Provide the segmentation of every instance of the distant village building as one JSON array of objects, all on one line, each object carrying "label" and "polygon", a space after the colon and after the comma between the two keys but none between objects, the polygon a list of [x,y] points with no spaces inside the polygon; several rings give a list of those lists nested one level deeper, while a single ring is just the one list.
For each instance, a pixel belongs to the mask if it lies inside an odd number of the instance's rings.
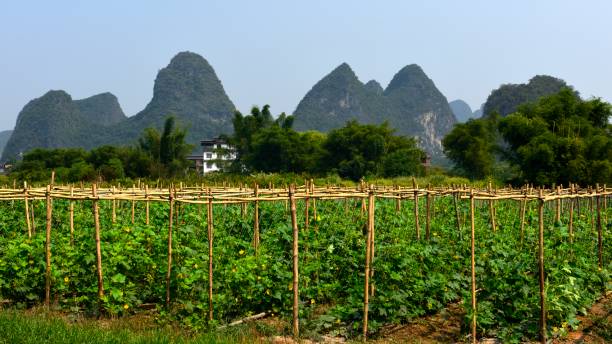
[{"label": "distant village building", "polygon": [[201,140],[200,144],[203,150],[201,155],[193,155],[188,157],[188,159],[194,161],[196,170],[199,173],[205,174],[211,172],[221,170],[224,165],[236,159],[236,154],[233,147],[229,145],[226,141],[220,138],[215,138],[208,140]]}]

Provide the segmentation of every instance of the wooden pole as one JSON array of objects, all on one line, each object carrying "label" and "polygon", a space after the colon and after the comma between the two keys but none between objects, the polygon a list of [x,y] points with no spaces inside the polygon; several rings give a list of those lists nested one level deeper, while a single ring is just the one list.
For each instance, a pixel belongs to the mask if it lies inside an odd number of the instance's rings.
[{"label": "wooden pole", "polygon": [[[462,235],[461,228],[459,211],[458,206],[458,199],[460,198],[460,194],[457,190],[453,190],[454,191],[452,194],[455,211],[455,215],[457,228],[459,235],[459,239],[461,240],[462,239]],[[453,189],[455,189],[454,186]]]},{"label": "wooden pole", "polygon": [[213,321],[213,305],[212,301],[213,293],[213,205],[212,194],[209,189],[209,197],[207,207],[208,240],[209,260],[208,272],[209,274],[208,298],[209,308],[209,315],[208,317],[209,321]]},{"label": "wooden pole", "polygon": [[603,237],[602,228],[601,213],[600,200],[601,196],[600,195],[596,195],[597,226],[598,236],[598,266],[600,271],[603,267]]},{"label": "wooden pole", "polygon": [[419,208],[418,190],[418,186],[414,177],[413,176],[412,181],[414,192],[414,210],[415,226],[416,236],[417,240],[420,240],[420,232],[419,215],[419,211],[418,206]]},{"label": "wooden pole", "polygon": [[471,290],[472,300],[471,304],[472,308],[472,320],[471,324],[472,338],[472,343],[477,343],[477,318],[476,295],[476,286],[475,263],[475,212],[474,197],[473,188],[470,191],[470,214],[471,236]]},{"label": "wooden pole", "polygon": [[168,235],[168,246],[167,250],[168,254],[167,261],[166,287],[166,306],[169,310],[170,304],[170,283],[172,264],[172,230],[174,210],[174,197],[172,188],[170,186],[169,191],[169,212]]},{"label": "wooden pole", "polygon": [[146,225],[149,225],[150,223],[150,205],[148,191],[148,186],[149,185],[145,184],[145,197],[146,199],[145,203],[146,221]]},{"label": "wooden pole", "polygon": [[[561,200],[559,199],[557,199],[555,205],[556,205],[555,218],[555,222],[559,223],[561,220]],[[561,195],[561,187],[559,186],[557,186],[556,191],[557,196]]]},{"label": "wooden pole", "polygon": [[35,213],[35,208],[36,204],[35,200],[33,200],[32,205],[30,210],[31,212],[32,231],[32,234],[35,235],[36,231]]},{"label": "wooden pole", "polygon": [[27,182],[24,182],[24,202],[27,227],[28,233],[28,237],[31,238],[32,236],[32,226],[30,220],[29,206],[28,197],[28,189]]},{"label": "wooden pole", "polygon": [[112,203],[112,223],[115,223],[116,221],[116,207],[115,190],[115,186],[113,186],[112,189],[113,198]]},{"label": "wooden pole", "polygon": [[255,183],[254,188],[254,195],[255,199],[254,204],[254,242],[253,242],[256,254],[257,256],[258,252],[258,249],[260,240],[259,225],[259,203],[258,199],[259,195],[259,190],[258,185],[259,184]]},{"label": "wooden pole", "polygon": [[[309,227],[309,211],[310,205],[309,190],[308,186],[306,186],[305,191],[306,196],[304,202],[305,206],[304,213],[304,230],[307,231],[308,231]],[[316,217],[315,220],[316,222]]]},{"label": "wooden pole", "polygon": [[[431,214],[431,199],[432,197],[430,192],[428,192],[426,196],[426,240],[429,241],[430,239],[430,226],[431,218],[430,220]],[[429,185],[427,189],[429,190],[427,191],[431,191],[431,186]]]},{"label": "wooden pole", "polygon": [[51,274],[51,235],[52,213],[52,200],[50,192],[51,190],[51,186],[47,184],[46,195],[46,232],[45,249],[46,263],[45,286],[45,306],[48,310],[50,303],[50,296]]},{"label": "wooden pole", "polygon": [[[568,227],[569,231],[569,236],[570,244],[573,244],[574,235],[573,230],[573,224],[574,208],[574,204],[575,202],[573,198],[569,198],[569,223]],[[570,184],[570,192],[573,197],[575,191],[574,188],[574,184]]]},{"label": "wooden pole", "polygon": [[[69,217],[70,235],[70,239],[71,247],[74,243],[74,202],[71,198],[69,204]],[[74,197],[74,192],[72,184],[70,187],[70,197]]]},{"label": "wooden pole", "polygon": [[366,240],[366,252],[365,271],[364,294],[364,304],[363,327],[363,340],[367,341],[368,323],[369,301],[370,292],[369,290],[370,282],[370,268],[371,260],[372,236],[372,228],[374,221],[374,194],[371,188],[368,195],[368,220]]},{"label": "wooden pole", "polygon": [[539,193],[539,202],[538,206],[539,224],[538,256],[539,268],[539,276],[540,298],[540,340],[542,344],[546,344],[546,326],[545,283],[544,256],[544,201],[542,191],[540,188]]},{"label": "wooden pole", "polygon": [[299,277],[298,258],[298,246],[299,234],[297,222],[296,210],[296,206],[294,196],[295,186],[290,186],[289,191],[289,198],[291,209],[291,217],[293,233],[293,334],[295,338],[299,338],[299,300],[298,281]]},{"label": "wooden pole", "polygon": [[[489,205],[490,219],[493,232],[497,231],[496,230],[496,225],[495,212],[494,207],[493,200],[489,200]],[[488,187],[488,189],[490,196],[493,196],[491,182],[489,182]]]},{"label": "wooden pole", "polygon": [[104,295],[103,274],[102,265],[101,244],[100,233],[100,229],[99,212],[97,194],[97,188],[96,183],[92,184],[93,210],[95,233],[96,253],[98,289],[98,295],[99,301],[100,303]]},{"label": "wooden pole", "polygon": [[396,200],[395,208],[398,213],[401,211],[401,196],[400,189],[399,185],[396,185],[395,188],[398,191],[396,195],[398,197]]},{"label": "wooden pole", "polygon": [[521,244],[523,243],[524,239],[525,217],[526,213],[527,201],[527,191],[525,191],[523,200],[521,200],[520,219],[520,240]]}]

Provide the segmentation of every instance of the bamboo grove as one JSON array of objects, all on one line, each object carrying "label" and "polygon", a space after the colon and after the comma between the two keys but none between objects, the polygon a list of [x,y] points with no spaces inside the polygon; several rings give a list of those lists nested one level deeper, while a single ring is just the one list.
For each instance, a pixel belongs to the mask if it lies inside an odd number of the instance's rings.
[{"label": "bamboo grove", "polygon": [[[214,287],[215,273],[215,225],[221,219],[213,215],[230,216],[237,214],[243,218],[252,219],[249,238],[255,256],[263,245],[260,208],[266,204],[276,204],[284,208],[285,215],[290,218],[290,248],[291,282],[288,288],[291,292],[291,332],[296,337],[300,336],[300,308],[305,304],[301,298],[300,265],[304,242],[302,236],[321,222],[319,215],[327,210],[324,204],[336,204],[336,211],[342,217],[342,204],[346,215],[352,208],[366,220],[363,229],[364,245],[360,247],[361,262],[355,262],[362,270],[362,307],[357,323],[364,341],[369,334],[370,303],[378,297],[376,282],[377,257],[383,243],[378,237],[384,235],[385,227],[378,225],[379,206],[386,205],[394,208],[395,213],[412,218],[411,226],[402,229],[409,239],[426,243],[434,239],[433,224],[437,218],[444,217],[454,225],[452,229],[460,238],[469,235],[469,266],[465,266],[470,275],[464,276],[470,301],[469,338],[475,343],[479,335],[477,327],[479,304],[476,266],[480,258],[475,251],[478,245],[477,230],[495,233],[500,230],[499,212],[518,210],[512,217],[517,220],[512,227],[512,235],[520,240],[521,245],[525,241],[528,211],[536,211],[537,243],[536,247],[523,246],[523,250],[537,249],[533,253],[537,258],[537,274],[532,276],[539,284],[539,337],[543,344],[547,339],[546,266],[545,239],[551,233],[545,215],[547,210],[552,213],[554,223],[562,223],[567,227],[569,244],[574,243],[577,218],[582,215],[589,231],[596,234],[597,270],[606,270],[609,263],[604,241],[609,232],[607,203],[612,191],[605,186],[581,187],[574,185],[545,189],[526,186],[520,189],[469,188],[465,186],[441,187],[420,187],[413,181],[413,187],[389,187],[361,184],[356,187],[315,186],[311,181],[305,181],[302,186],[273,187],[275,186],[187,185],[153,186],[139,183],[131,187],[111,186],[83,186],[49,185],[42,187],[0,188],[0,203],[13,209],[22,209],[21,217],[25,224],[22,235],[30,239],[42,234],[35,217],[34,206],[44,204],[45,214],[44,225],[44,306],[50,307],[54,290],[52,271],[52,232],[57,230],[54,226],[54,210],[64,204],[68,218],[59,220],[68,222],[71,246],[79,227],[75,219],[75,205],[91,204],[91,216],[93,220],[95,248],[95,269],[99,308],[106,293],[103,246],[114,244],[101,239],[101,234],[106,230],[101,223],[100,216],[110,216],[108,223],[118,222],[118,212],[127,205],[128,222],[134,223],[141,219],[149,226],[152,221],[151,207],[155,204],[165,204],[168,213],[165,228],[156,228],[167,232],[167,239],[164,304],[159,307],[171,309],[173,300],[174,251],[177,247],[172,238],[179,234],[181,223],[178,218],[188,212],[198,220],[206,237],[208,248],[206,293],[208,308],[205,312],[208,322],[215,319],[214,294],[220,291]],[[485,228],[477,223],[478,209],[486,215],[488,223]],[[448,209],[441,211],[435,207],[441,204]],[[502,204],[512,204],[514,208],[502,208]]]}]

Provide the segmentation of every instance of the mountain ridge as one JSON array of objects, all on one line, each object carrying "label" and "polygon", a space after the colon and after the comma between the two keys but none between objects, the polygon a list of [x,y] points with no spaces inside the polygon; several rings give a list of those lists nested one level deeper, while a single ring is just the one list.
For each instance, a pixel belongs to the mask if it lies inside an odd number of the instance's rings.
[{"label": "mountain ridge", "polygon": [[400,135],[419,136],[422,145],[431,155],[442,157],[441,139],[452,127],[456,121],[445,97],[436,87],[433,82],[417,64],[407,65],[397,72],[385,89],[373,79],[364,85],[347,63],[342,63],[313,86],[302,99],[294,112],[296,130],[317,130],[325,132],[342,126],[349,120],[355,120],[367,124],[379,124],[387,121]]}]

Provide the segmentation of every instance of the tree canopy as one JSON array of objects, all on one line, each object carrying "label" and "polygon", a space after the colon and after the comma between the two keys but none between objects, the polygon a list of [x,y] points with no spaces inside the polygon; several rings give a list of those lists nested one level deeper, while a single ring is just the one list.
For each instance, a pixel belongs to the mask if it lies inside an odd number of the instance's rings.
[{"label": "tree canopy", "polygon": [[575,182],[583,184],[605,183],[612,181],[612,128],[609,122],[612,111],[611,105],[598,99],[584,100],[569,87],[556,94],[541,98],[538,102],[520,105],[517,111],[499,120],[493,118],[473,120],[461,125],[457,125],[443,140],[446,154],[452,160],[459,171],[471,178],[481,178],[491,175],[495,164],[500,161],[508,164],[515,173],[510,180],[515,183],[529,182],[544,185]]},{"label": "tree canopy", "polygon": [[229,140],[235,146],[238,157],[232,169],[242,171],[289,172],[317,174],[336,173],[342,177],[357,180],[362,177],[372,175],[388,176],[415,175],[422,173],[422,161],[425,157],[425,153],[417,147],[414,139],[395,135],[393,130],[386,123],[381,125],[362,125],[354,121],[349,121],[345,127],[333,130],[327,135],[313,131],[299,133],[292,129],[293,117],[282,113],[274,120],[267,104],[261,110],[255,106],[247,117],[236,111],[234,119],[234,135]]}]

